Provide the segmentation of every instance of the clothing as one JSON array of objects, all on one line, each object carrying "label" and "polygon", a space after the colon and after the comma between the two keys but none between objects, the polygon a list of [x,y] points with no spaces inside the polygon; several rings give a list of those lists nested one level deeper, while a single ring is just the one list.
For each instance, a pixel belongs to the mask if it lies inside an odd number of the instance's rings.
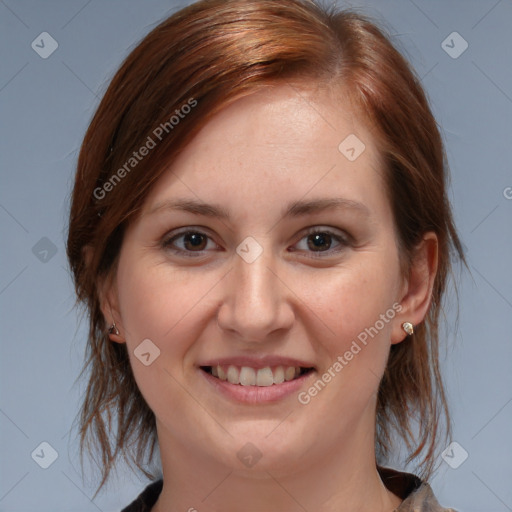
[{"label": "clothing", "polygon": [[[377,467],[378,471],[383,482],[387,488],[389,490],[399,497],[404,500],[394,512],[456,512],[454,509],[441,507],[436,499],[430,486],[411,473],[399,472],[389,468]],[[148,485],[140,495],[127,507],[120,512],[149,512],[157,500],[163,487],[163,480],[160,479]]]}]

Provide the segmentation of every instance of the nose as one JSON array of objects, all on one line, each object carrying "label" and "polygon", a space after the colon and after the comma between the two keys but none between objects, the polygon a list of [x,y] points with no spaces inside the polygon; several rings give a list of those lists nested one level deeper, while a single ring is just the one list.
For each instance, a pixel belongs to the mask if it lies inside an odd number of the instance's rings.
[{"label": "nose", "polygon": [[232,269],[226,277],[223,300],[218,312],[218,323],[220,328],[241,341],[248,342],[264,342],[282,334],[291,328],[294,321],[294,313],[292,305],[293,294],[286,284],[283,268],[277,265],[271,250],[264,248],[262,254],[254,261],[250,263],[237,255]]}]

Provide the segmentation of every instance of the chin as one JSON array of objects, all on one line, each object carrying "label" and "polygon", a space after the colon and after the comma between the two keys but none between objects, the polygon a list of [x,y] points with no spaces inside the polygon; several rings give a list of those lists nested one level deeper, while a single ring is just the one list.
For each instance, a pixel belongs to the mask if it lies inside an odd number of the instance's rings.
[{"label": "chin", "polygon": [[[283,432],[279,432],[279,427],[275,420],[254,423],[250,422],[238,428],[237,431],[219,451],[218,455],[223,464],[244,475],[258,477],[268,477],[268,473],[275,474],[290,474],[296,472],[298,468],[298,458],[305,452],[309,451],[306,445],[307,440],[298,433],[292,433],[289,426]],[[315,440],[311,440],[312,447]]]}]

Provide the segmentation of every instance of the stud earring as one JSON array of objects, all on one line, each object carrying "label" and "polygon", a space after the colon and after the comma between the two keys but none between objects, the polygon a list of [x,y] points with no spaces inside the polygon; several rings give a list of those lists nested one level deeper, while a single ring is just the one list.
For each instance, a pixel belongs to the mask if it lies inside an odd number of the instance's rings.
[{"label": "stud earring", "polygon": [[119,335],[120,334],[119,331],[116,326],[115,321],[113,323],[108,330],[108,333],[111,334]]},{"label": "stud earring", "polygon": [[411,322],[404,322],[402,325],[403,330],[409,335],[412,335],[414,332],[414,328]]}]

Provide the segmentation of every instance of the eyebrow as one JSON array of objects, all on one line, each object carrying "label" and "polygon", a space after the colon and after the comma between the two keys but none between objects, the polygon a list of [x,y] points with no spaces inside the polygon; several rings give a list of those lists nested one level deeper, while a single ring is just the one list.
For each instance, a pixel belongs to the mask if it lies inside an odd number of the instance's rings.
[{"label": "eyebrow", "polygon": [[[292,217],[294,218],[322,212],[328,210],[348,210],[367,217],[371,216],[370,210],[362,203],[349,199],[337,197],[338,198],[323,198],[306,201],[302,200],[294,201],[287,206],[282,214],[282,218]],[[227,221],[231,217],[229,211],[220,205],[207,203],[193,199],[178,199],[165,200],[156,204],[146,215],[150,215],[161,211],[174,210],[183,211],[212,218],[216,218]]]}]

